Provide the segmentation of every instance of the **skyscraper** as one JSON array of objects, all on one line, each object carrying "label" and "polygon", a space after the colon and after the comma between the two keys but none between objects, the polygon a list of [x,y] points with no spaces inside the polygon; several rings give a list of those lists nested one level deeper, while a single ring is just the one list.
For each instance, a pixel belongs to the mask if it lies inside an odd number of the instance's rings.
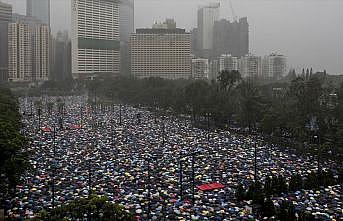
[{"label": "skyscraper", "polygon": [[0,2],[0,82],[3,81],[7,81],[8,75],[8,24],[11,20],[12,16],[12,7],[11,5]]},{"label": "skyscraper", "polygon": [[138,78],[159,77],[167,79],[181,79],[179,78],[187,79],[191,77],[191,35],[183,29],[156,29],[137,29],[135,33],[131,35],[131,53],[132,75]]},{"label": "skyscraper", "polygon": [[50,71],[49,66],[49,47],[50,29],[48,25],[41,23],[41,21],[34,17],[25,16],[14,14],[12,23],[9,23],[8,32],[8,44],[9,66],[9,81],[43,81],[48,79]]},{"label": "skyscraper", "polygon": [[130,72],[130,57],[129,48],[130,34],[134,32],[134,0],[123,0],[121,1],[120,2],[120,51],[121,60],[120,71],[122,75],[128,75]]},{"label": "skyscraper", "polygon": [[119,12],[120,18],[120,41],[127,42],[131,41],[130,40],[130,34],[134,32],[134,0],[121,0],[120,3],[120,14]]},{"label": "skyscraper", "polygon": [[276,80],[280,80],[282,77],[286,75],[287,71],[287,58],[283,55],[281,55],[273,53],[263,58],[263,71],[262,71],[264,79],[265,78],[271,78]]},{"label": "skyscraper", "polygon": [[215,21],[219,20],[219,11],[220,3],[213,3],[206,6],[204,6],[198,9],[198,30],[199,36],[198,40],[199,44],[198,48],[203,51],[204,55],[208,55],[204,57],[208,57],[210,55],[211,51],[213,48],[213,29]]},{"label": "skyscraper", "polygon": [[220,56],[219,61],[219,71],[229,71],[238,70],[238,58],[227,54],[224,54]]},{"label": "skyscraper", "polygon": [[9,67],[8,65],[9,72],[9,76],[8,80],[13,82],[22,81],[32,81],[32,41],[29,24],[25,23],[18,22],[14,22],[9,24],[8,29],[8,41]]},{"label": "skyscraper", "polygon": [[196,59],[192,59],[192,78],[195,79],[208,79],[209,77],[209,64],[208,59],[198,58],[194,58]]},{"label": "skyscraper", "polygon": [[262,64],[261,57],[259,56],[249,54],[244,56],[240,59],[240,63],[239,70],[241,74],[241,76],[247,78],[245,77],[253,78],[260,77],[262,73]]},{"label": "skyscraper", "polygon": [[71,37],[72,47],[72,72],[74,78],[86,78],[95,75],[107,75],[111,76],[119,74],[120,62],[120,45],[119,22],[119,1],[115,0],[71,0],[72,14],[72,33]]},{"label": "skyscraper", "polygon": [[230,21],[224,19],[215,22],[213,30],[214,37],[213,38],[213,54],[215,57],[219,56],[223,54],[231,54],[236,57],[241,57],[249,53],[249,25],[246,17],[239,19],[239,21],[230,22]]},{"label": "skyscraper", "polygon": [[56,36],[53,40],[53,68],[52,73],[53,71],[52,79],[60,81],[63,80],[70,79],[71,77],[71,45],[67,30],[63,32],[59,31]]},{"label": "skyscraper", "polygon": [[27,12],[26,11],[27,16],[35,17],[41,21],[42,23],[48,25],[50,28],[50,0],[27,0],[27,6],[26,8]]}]

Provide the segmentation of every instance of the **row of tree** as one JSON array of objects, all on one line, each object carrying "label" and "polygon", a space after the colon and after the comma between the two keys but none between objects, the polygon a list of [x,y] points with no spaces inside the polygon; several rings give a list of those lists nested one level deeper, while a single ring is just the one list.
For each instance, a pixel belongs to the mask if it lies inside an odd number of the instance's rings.
[{"label": "row of tree", "polygon": [[304,189],[316,189],[323,185],[324,187],[338,184],[339,180],[334,178],[333,172],[329,171],[322,171],[318,175],[318,173],[311,172],[308,176],[304,178],[297,174],[292,176],[288,183],[282,175],[276,176],[267,176],[265,180],[263,185],[258,181],[251,184],[245,189],[242,184],[239,184],[236,193],[236,197],[238,201],[245,200],[253,200],[254,203],[258,204],[262,204],[265,197],[276,196],[290,192],[298,191]]},{"label": "row of tree", "polygon": [[312,213],[305,211],[296,211],[296,209],[294,205],[291,201],[283,200],[278,207],[276,207],[270,197],[264,200],[263,203],[256,213],[259,218],[263,218],[267,217],[268,219],[267,220],[289,221],[309,221],[318,220]]},{"label": "row of tree", "polygon": [[[321,171],[321,173],[311,173],[305,178],[301,177],[298,173],[292,176],[289,182],[282,176],[270,176],[266,177],[263,186],[261,182],[252,183],[246,188],[241,184],[239,184],[236,190],[236,197],[238,201],[247,200],[252,200],[253,204],[258,206],[256,213],[264,217],[278,217],[277,221],[278,220],[296,220],[295,215],[296,212],[294,206],[291,202],[285,202],[281,203],[280,207],[276,208],[270,197],[276,196],[280,196],[289,192],[293,192],[304,189],[316,189],[322,186],[326,187],[327,186],[336,185],[339,181],[335,179],[333,173],[330,171]],[[304,213],[297,211],[303,218],[299,220],[311,220],[310,214]]]},{"label": "row of tree", "polygon": [[177,114],[187,114],[192,117],[194,125],[199,126],[204,119],[210,118],[211,126],[220,127],[231,127],[236,124],[247,131],[258,131],[263,133],[274,142],[282,142],[286,145],[295,147],[300,144],[300,149],[304,150],[304,145],[315,154],[325,156],[329,154],[338,159],[342,156],[343,150],[343,84],[338,88],[330,82],[329,77],[324,73],[311,74],[297,77],[294,73],[290,73],[289,81],[264,85],[258,84],[252,79],[242,79],[238,71],[222,71],[218,77],[218,81],[192,80],[166,80],[158,78],[136,79],[125,78],[103,81],[91,81],[86,84],[91,96],[101,97],[98,102],[109,102],[128,103],[134,105],[145,105],[157,110],[167,110]]},{"label": "row of tree", "polygon": [[26,171],[29,166],[27,159],[27,154],[25,148],[28,144],[28,142],[24,135],[20,133],[22,125],[21,122],[21,117],[16,97],[13,95],[9,89],[0,87],[0,159],[0,199],[1,207],[4,207],[5,200],[9,198],[9,196],[13,195],[15,190],[16,185],[20,182],[20,178],[22,174]]},{"label": "row of tree", "polygon": [[120,221],[134,221],[134,217],[131,213],[126,212],[124,207],[113,203],[109,202],[108,198],[104,197],[96,196],[91,196],[88,198],[84,198],[69,202],[53,210],[49,214],[47,211],[43,211],[39,214],[35,220],[54,220],[58,221],[63,220],[90,220],[105,221],[109,220]]}]

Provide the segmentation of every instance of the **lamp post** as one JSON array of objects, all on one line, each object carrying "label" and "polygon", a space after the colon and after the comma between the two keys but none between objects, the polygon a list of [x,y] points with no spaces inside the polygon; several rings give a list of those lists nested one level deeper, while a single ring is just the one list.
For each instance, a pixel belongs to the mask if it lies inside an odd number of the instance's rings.
[{"label": "lamp post", "polygon": [[55,183],[56,167],[56,147],[55,143],[56,135],[56,128],[54,125],[53,132],[53,169],[52,186],[52,207],[54,212],[55,206]]},{"label": "lamp post", "polygon": [[151,202],[151,194],[150,190],[151,186],[151,179],[150,175],[151,177],[150,164],[150,156],[145,157],[147,158],[147,162],[148,166],[147,164],[148,180],[148,189],[147,187],[148,193],[148,220],[150,217],[151,211],[151,207],[150,209],[151,205],[150,206]]},{"label": "lamp post", "polygon": [[[92,178],[91,163],[92,157],[91,159],[90,152],[90,148],[89,146],[88,160],[87,164],[88,162],[88,191],[89,189],[88,195],[90,199],[92,192]],[[93,145],[94,148],[94,140],[92,145]]]},{"label": "lamp post", "polygon": [[165,118],[163,115],[162,120],[162,136],[163,140],[162,143],[164,146],[165,142]]},{"label": "lamp post", "polygon": [[80,106],[80,126],[82,129],[83,121],[83,108],[84,107]]},{"label": "lamp post", "polygon": [[207,135],[207,139],[209,142],[210,138],[210,113],[207,113],[207,130],[208,130]]},{"label": "lamp post", "polygon": [[192,148],[192,202],[194,207],[195,201],[195,164],[194,166],[195,162],[195,155],[194,148]]},{"label": "lamp post", "polygon": [[317,140],[317,169],[318,175],[320,175],[321,169],[320,163],[321,153],[321,143],[320,136],[319,127],[317,119],[317,117],[313,116],[312,116],[310,120],[305,126],[306,127],[314,134],[314,140]]},{"label": "lamp post", "polygon": [[257,145],[255,140],[254,145],[254,180],[256,184],[257,181]]},{"label": "lamp post", "polygon": [[40,106],[38,109],[38,122],[39,130],[41,127],[41,113],[42,111]]},{"label": "lamp post", "polygon": [[119,124],[122,125],[122,104],[120,103],[119,117]]},{"label": "lamp post", "polygon": [[180,194],[180,199],[182,202],[183,198],[183,173],[182,169],[183,171],[182,164],[182,151],[180,148],[179,161],[179,178]]}]

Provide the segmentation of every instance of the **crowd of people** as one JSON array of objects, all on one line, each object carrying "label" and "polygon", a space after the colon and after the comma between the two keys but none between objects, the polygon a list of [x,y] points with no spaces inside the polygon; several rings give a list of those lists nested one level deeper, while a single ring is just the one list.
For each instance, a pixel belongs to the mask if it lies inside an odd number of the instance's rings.
[{"label": "crowd of people", "polygon": [[[30,144],[26,149],[31,153],[30,162],[33,168],[27,172],[16,189],[16,197],[8,201],[7,213],[13,217],[33,217],[43,210],[48,211],[71,200],[87,197],[93,194],[107,196],[110,201],[122,205],[139,220],[244,220],[257,218],[251,201],[238,201],[235,196],[235,190],[240,183],[246,186],[256,179],[262,181],[269,175],[283,175],[288,181],[293,174],[304,176],[317,170],[316,156],[298,156],[290,150],[266,143],[259,136],[242,136],[225,131],[207,130],[194,128],[189,121],[171,115],[161,116],[142,108],[136,108],[125,105],[102,106],[100,105],[88,105],[86,96],[62,97],[20,98],[20,104],[24,126],[23,131],[30,139]],[[337,185],[313,190],[303,190],[271,197],[276,206],[282,201],[292,201],[297,211],[308,211],[320,219],[335,220],[343,219],[342,210],[341,186]],[[225,187],[204,192],[198,188],[200,184],[219,183]],[[338,166],[333,161],[324,161],[321,166],[323,170],[331,170],[335,173]],[[37,100],[41,100],[42,110],[38,114]],[[54,104],[50,112],[46,106],[47,101]],[[62,101],[64,108],[57,107]],[[255,174],[255,152],[257,174]]]}]

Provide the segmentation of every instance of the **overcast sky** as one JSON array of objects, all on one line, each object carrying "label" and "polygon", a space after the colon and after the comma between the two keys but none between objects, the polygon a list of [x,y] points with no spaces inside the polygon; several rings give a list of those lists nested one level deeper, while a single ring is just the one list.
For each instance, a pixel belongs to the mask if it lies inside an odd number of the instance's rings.
[{"label": "overcast sky", "polygon": [[[255,54],[262,55],[268,54],[272,52],[276,52],[284,54],[288,57],[290,66],[299,69],[303,67],[312,67],[316,70],[320,70],[327,69],[329,73],[339,74],[343,74],[343,0],[232,0],[236,14],[240,17],[247,16],[250,24],[250,51]],[[136,0],[135,5],[135,27],[150,27],[154,21],[161,21],[168,17],[176,19],[178,27],[189,29],[196,26],[197,17],[196,16],[198,6],[210,2],[219,2],[214,0]],[[52,0],[51,6],[52,24],[53,32],[66,29],[70,31],[70,0]],[[0,0],[0,1],[13,3],[15,12],[25,13],[25,4],[26,0]],[[221,13],[221,17],[231,18],[231,11],[227,0],[220,0],[222,6]]]}]

